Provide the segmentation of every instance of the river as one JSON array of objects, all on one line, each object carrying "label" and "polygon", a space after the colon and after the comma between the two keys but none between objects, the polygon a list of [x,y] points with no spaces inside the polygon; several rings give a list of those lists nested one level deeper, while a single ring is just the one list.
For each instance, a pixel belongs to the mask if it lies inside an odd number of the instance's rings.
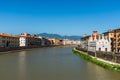
[{"label": "river", "polygon": [[44,48],[27,50],[17,51],[12,52],[8,52],[3,55],[0,55],[0,80],[120,80],[120,72],[116,72],[105,69],[97,65],[85,60],[78,56],[72,53],[72,48],[64,47],[55,47],[53,48]]}]

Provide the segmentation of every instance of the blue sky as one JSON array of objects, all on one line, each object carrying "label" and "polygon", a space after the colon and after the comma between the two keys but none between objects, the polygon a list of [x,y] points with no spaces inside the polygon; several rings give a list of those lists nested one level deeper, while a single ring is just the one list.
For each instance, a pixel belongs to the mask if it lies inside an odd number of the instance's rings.
[{"label": "blue sky", "polygon": [[86,33],[89,34],[94,30],[97,30],[101,33],[110,29],[119,28],[120,26],[120,1],[110,0],[0,0],[0,32],[2,32],[14,34],[18,34],[22,32],[37,33],[41,33],[45,32],[50,33],[55,33],[63,35],[82,35]]}]

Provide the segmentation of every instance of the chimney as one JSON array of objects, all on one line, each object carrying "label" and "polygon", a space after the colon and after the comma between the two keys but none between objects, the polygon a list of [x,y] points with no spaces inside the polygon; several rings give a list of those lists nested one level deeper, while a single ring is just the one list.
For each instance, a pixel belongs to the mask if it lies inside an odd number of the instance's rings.
[{"label": "chimney", "polygon": [[98,33],[98,31],[93,31],[93,33]]}]

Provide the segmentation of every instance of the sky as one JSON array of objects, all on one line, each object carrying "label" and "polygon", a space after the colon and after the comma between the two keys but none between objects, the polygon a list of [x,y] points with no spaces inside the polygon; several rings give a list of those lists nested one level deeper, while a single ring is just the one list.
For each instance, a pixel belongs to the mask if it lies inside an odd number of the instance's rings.
[{"label": "sky", "polygon": [[0,0],[0,32],[8,33],[13,34],[19,34],[23,32],[27,32],[32,34],[35,33],[35,34],[40,33],[45,33],[43,32],[50,33],[54,33],[64,35],[76,35],[91,34],[93,30],[97,30],[100,33],[102,33],[110,29],[115,29],[120,27],[120,1],[118,0]]}]

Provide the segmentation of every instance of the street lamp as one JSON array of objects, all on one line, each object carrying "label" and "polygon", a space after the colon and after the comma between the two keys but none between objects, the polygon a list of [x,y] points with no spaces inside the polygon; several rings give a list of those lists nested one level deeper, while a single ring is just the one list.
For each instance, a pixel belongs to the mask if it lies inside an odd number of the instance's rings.
[{"label": "street lamp", "polygon": [[96,45],[94,46],[95,48],[95,57],[97,57],[96,50]]}]

